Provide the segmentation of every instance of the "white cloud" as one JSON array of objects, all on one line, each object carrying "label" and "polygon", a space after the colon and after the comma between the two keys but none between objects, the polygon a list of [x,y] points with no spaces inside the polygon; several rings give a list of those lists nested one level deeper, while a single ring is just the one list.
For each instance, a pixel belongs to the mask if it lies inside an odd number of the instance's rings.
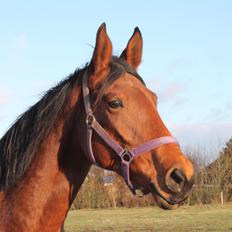
[{"label": "white cloud", "polygon": [[[148,85],[147,86],[158,95],[158,99],[159,103],[164,103],[183,104],[186,100],[187,102],[187,99],[185,95],[187,87],[187,85],[186,84],[179,81],[174,81],[170,82],[164,81],[148,81]],[[154,78],[155,80],[158,78]]]},{"label": "white cloud", "polygon": [[164,87],[162,87],[160,94],[159,101],[162,102],[173,101],[175,102],[180,100],[181,98],[181,96],[185,88],[183,84],[179,82],[176,81],[169,84]]}]

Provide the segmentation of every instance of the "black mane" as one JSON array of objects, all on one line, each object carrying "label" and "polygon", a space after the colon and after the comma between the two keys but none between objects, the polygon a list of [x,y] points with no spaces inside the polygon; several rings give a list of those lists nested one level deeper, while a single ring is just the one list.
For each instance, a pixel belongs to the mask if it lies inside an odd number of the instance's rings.
[{"label": "black mane", "polygon": [[78,82],[78,77],[81,70],[78,70],[54,87],[47,91],[40,101],[39,101],[20,116],[7,132],[0,140],[0,190],[4,190],[9,187],[15,184],[19,178],[23,175],[32,161],[41,144],[52,129],[57,119],[67,103],[69,96],[69,94],[72,89]]},{"label": "black mane", "polygon": [[[33,160],[44,139],[46,138],[53,128],[56,121],[59,118],[68,102],[71,90],[78,85],[80,79],[84,71],[87,67],[76,71],[45,94],[40,101],[39,101],[20,116],[7,132],[0,140],[0,191],[4,191],[9,187],[17,183],[17,182],[23,175]],[[110,65],[112,70],[110,76],[111,78],[105,83],[112,83],[112,81],[116,79],[124,72],[129,72],[137,78],[143,83],[144,83],[142,79],[135,70],[128,65],[124,60],[113,56]]]}]

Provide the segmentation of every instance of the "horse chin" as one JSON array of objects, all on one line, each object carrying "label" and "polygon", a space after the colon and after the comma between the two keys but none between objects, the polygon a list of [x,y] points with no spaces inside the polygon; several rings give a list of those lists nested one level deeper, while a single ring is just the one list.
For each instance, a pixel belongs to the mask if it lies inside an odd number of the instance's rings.
[{"label": "horse chin", "polygon": [[157,205],[161,208],[167,210],[173,210],[178,208],[179,206],[178,204],[172,205],[170,204],[162,198],[157,195],[154,193],[152,193],[154,199]]},{"label": "horse chin", "polygon": [[131,187],[130,189],[134,196],[141,197],[142,197],[150,193],[151,193],[157,205],[161,208],[167,210],[173,210],[178,208],[180,206],[177,204],[171,204],[163,198],[158,195],[156,189],[154,192],[154,188],[140,188],[133,190]]},{"label": "horse chin", "polygon": [[148,191],[150,190],[145,188],[142,188],[138,189],[134,190],[136,191],[132,191],[133,194],[138,197],[143,197],[143,196],[148,194],[151,193],[157,205],[161,208],[167,210],[173,210],[178,208],[180,206],[177,204],[170,204],[164,199],[158,195],[157,194],[156,192],[150,191]]},{"label": "horse chin", "polygon": [[150,189],[154,199],[157,205],[161,208],[167,210],[171,210],[175,209],[179,207],[179,204],[176,202],[167,198],[162,195],[160,190],[158,186],[155,181],[154,181],[150,183]]}]

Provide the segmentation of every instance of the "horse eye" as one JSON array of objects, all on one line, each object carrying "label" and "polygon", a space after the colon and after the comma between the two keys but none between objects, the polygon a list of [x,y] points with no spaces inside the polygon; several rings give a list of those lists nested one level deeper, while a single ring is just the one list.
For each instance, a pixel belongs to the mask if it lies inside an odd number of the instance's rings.
[{"label": "horse eye", "polygon": [[115,109],[122,107],[123,107],[123,104],[121,100],[117,99],[117,100],[110,101],[108,104],[110,108],[114,108]]}]

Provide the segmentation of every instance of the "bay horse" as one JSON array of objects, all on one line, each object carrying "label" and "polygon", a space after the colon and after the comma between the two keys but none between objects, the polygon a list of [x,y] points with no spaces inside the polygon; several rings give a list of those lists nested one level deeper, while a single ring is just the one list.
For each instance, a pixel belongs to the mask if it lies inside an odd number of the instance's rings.
[{"label": "bay horse", "polygon": [[157,96],[146,87],[143,80],[136,70],[141,62],[143,41],[141,33],[137,27],[120,57],[112,56],[112,44],[106,32],[106,26],[104,22],[99,28],[96,37],[96,43],[91,61],[84,68],[77,70],[67,78],[46,93],[42,99],[22,115],[6,133],[0,141],[0,232],[60,231],[70,207],[92,164],[96,164],[101,168],[114,171],[123,177],[127,185],[135,196],[139,189],[143,194],[152,193],[154,200],[158,206],[164,209],[174,209],[188,196],[193,183],[194,170],[192,164],[182,152],[176,139],[171,134],[162,121],[157,110]]}]

